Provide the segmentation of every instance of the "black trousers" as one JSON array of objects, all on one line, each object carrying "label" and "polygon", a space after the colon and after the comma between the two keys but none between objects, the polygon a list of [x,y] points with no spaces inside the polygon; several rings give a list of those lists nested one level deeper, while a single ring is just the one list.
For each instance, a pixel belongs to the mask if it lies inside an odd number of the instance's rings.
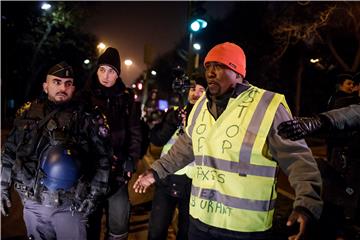
[{"label": "black trousers", "polygon": [[191,240],[279,240],[273,237],[270,230],[262,232],[239,232],[223,229],[212,227],[200,222],[200,221],[190,217],[189,232],[188,239]]},{"label": "black trousers", "polygon": [[[99,206],[96,212],[89,217],[88,236],[88,240],[97,240],[100,238],[101,226],[101,220],[103,212],[105,208],[107,233],[106,234],[108,239],[111,235],[113,239],[125,239],[128,235],[130,212],[130,204],[128,192],[128,184],[124,184],[111,195]],[[117,238],[113,236],[119,236]]]},{"label": "black trousers", "polygon": [[168,227],[170,226],[176,206],[179,210],[178,219],[178,225],[177,240],[188,240],[189,212],[189,203],[191,187],[191,183],[190,181],[181,193],[181,196],[177,197],[171,195],[171,192],[168,187],[161,184],[157,185],[155,190],[149,224],[149,229],[148,240],[167,240]]}]

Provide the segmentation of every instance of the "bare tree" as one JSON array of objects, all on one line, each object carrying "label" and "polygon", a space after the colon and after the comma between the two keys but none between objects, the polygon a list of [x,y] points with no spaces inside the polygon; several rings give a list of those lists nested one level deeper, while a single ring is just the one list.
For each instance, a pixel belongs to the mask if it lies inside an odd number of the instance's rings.
[{"label": "bare tree", "polygon": [[[300,2],[277,5],[275,13],[270,18],[271,22],[270,26],[273,37],[277,47],[276,51],[272,59],[272,63],[275,63],[283,57],[290,47],[299,44],[303,44],[309,48],[313,49],[318,48],[327,49],[322,54],[330,56],[331,62],[326,65],[335,65],[343,71],[354,72],[359,69],[360,61],[360,2],[312,2],[308,1],[304,2]],[[295,114],[299,114],[300,108],[300,100],[302,73],[304,69],[304,65],[303,59],[299,59],[298,71],[294,75],[296,81]],[[354,49],[349,52],[348,48],[354,46]],[[342,41],[338,40],[342,37]]]}]

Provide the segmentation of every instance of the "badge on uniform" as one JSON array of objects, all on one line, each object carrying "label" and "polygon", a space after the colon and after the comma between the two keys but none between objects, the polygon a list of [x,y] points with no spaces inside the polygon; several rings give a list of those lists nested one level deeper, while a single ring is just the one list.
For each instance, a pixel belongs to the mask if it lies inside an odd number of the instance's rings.
[{"label": "badge on uniform", "polygon": [[57,128],[57,124],[52,118],[47,124],[47,129],[50,131],[52,131]]},{"label": "badge on uniform", "polygon": [[107,128],[104,126],[99,126],[99,128],[98,135],[105,138],[106,137],[108,136],[109,132],[108,128]]}]

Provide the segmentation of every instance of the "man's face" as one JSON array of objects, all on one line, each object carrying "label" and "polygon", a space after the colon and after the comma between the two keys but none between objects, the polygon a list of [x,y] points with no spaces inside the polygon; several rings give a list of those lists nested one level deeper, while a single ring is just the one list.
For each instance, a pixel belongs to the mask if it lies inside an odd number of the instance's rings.
[{"label": "man's face", "polygon": [[188,100],[191,104],[195,104],[196,102],[201,96],[205,90],[205,89],[202,85],[196,84],[195,87],[191,88],[190,89],[188,95]]},{"label": "man's face", "polygon": [[116,71],[111,67],[106,65],[100,65],[100,66],[97,71],[97,74],[100,84],[104,86],[109,88],[115,85],[118,75]]},{"label": "man's face", "polygon": [[208,85],[208,89],[211,95],[214,96],[220,96],[227,92],[229,88],[233,87],[236,83],[241,82],[241,77],[235,72],[230,69],[226,66],[220,63],[216,62],[209,62],[205,64],[205,74],[207,81]]},{"label": "man's face", "polygon": [[46,81],[43,84],[43,88],[44,92],[48,95],[48,99],[53,102],[58,104],[59,103],[63,103],[69,101],[72,97],[74,93],[75,89],[74,82],[73,78],[62,78],[51,75],[47,75]]},{"label": "man's face", "polygon": [[344,92],[348,93],[352,93],[353,89],[354,83],[352,80],[348,79],[346,79],[341,85],[340,83],[339,89]]}]

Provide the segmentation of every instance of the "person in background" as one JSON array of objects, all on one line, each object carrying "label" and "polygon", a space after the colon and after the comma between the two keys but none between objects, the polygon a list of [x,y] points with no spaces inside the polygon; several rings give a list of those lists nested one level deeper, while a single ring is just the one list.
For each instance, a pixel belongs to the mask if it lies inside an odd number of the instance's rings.
[{"label": "person in background", "polygon": [[351,104],[355,104],[358,102],[357,101],[356,97],[352,94],[353,92],[354,85],[353,76],[350,74],[347,73],[343,74],[339,74],[337,77],[337,88],[338,88],[334,95],[330,97],[328,104],[327,110],[330,110],[338,108],[345,107]]},{"label": "person in background", "polygon": [[[327,151],[327,155],[326,170],[323,175],[325,187],[324,195],[327,205],[325,213],[339,212],[334,218],[336,225],[330,229],[337,229],[337,234],[339,237],[344,235],[345,221],[352,221],[356,216],[356,210],[360,196],[360,181],[358,172],[360,169],[360,153],[357,148],[360,144],[360,131],[355,129],[350,131],[334,131],[328,132],[326,137]],[[353,93],[354,89],[354,76],[351,74],[338,74],[339,89],[331,99],[327,110],[337,109],[360,103],[360,97]],[[328,208],[333,210],[327,210]]]},{"label": "person in background", "polygon": [[[168,229],[173,217],[176,206],[178,209],[178,224],[177,239],[182,240],[186,240],[187,238],[189,221],[189,204],[191,185],[191,179],[186,176],[186,167],[184,169],[168,176],[157,183],[152,204],[152,208],[150,216],[148,239],[155,240],[167,240]],[[176,140],[180,134],[184,134],[181,128],[187,126],[187,117],[196,101],[198,100],[205,91],[206,85],[206,81],[203,77],[199,76],[195,80],[195,85],[189,89],[188,96],[188,103],[181,109],[178,107],[171,108],[165,115],[161,123],[155,125],[151,132],[150,141],[156,147],[164,146],[161,155],[165,155]]]},{"label": "person in background", "polygon": [[244,52],[237,44],[226,42],[215,46],[209,51],[204,61],[205,73],[208,85],[207,91],[195,104],[189,116],[185,133],[179,137],[168,153],[153,163],[150,169],[140,176],[133,186],[136,192],[144,193],[151,184],[182,168],[194,160],[190,207],[189,240],[241,239],[271,239],[271,232],[276,194],[278,166],[289,176],[289,181],[295,192],[294,208],[287,221],[287,226],[291,226],[296,222],[300,224],[299,232],[289,237],[290,240],[303,238],[311,220],[318,219],[322,210],[322,201],[320,197],[322,185],[320,174],[310,150],[304,141],[283,140],[277,133],[277,125],[292,118],[283,95],[275,93],[253,86],[245,79],[246,71],[246,60]]},{"label": "person in background", "polygon": [[[141,107],[140,102],[135,101],[134,95],[131,89],[127,88],[120,77],[121,70],[120,57],[117,49],[110,47],[99,57],[97,64],[97,69],[88,84],[85,91],[82,95],[85,102],[90,103],[105,113],[111,130],[111,137],[114,153],[111,164],[110,185],[110,191],[103,205],[105,211],[107,222],[107,239],[127,239],[128,235],[130,211],[130,206],[128,190],[128,182],[135,170],[136,162],[140,158],[142,137],[140,120],[141,116]],[[102,211],[100,211],[92,217],[92,223],[89,228],[91,238],[95,239],[99,239]]]},{"label": "person in background", "polygon": [[358,211],[360,204],[359,191],[360,193],[360,180],[359,176],[360,166],[359,162],[360,156],[358,149],[360,145],[360,139],[359,135],[360,127],[360,104],[354,104],[347,107],[336,109],[318,114],[312,117],[302,117],[281,123],[278,128],[278,132],[281,137],[285,139],[290,139],[294,141],[321,133],[338,134],[342,132],[350,137],[351,141],[347,140],[347,144],[343,150],[338,154],[336,158],[328,159],[327,161],[319,160],[318,164],[321,171],[324,185],[323,197],[325,201],[323,215],[321,218],[320,224],[324,239],[353,239],[354,237],[345,232],[346,225],[349,226],[352,224],[359,226],[359,220],[360,216]]},{"label": "person in background", "polygon": [[64,61],[55,65],[48,71],[46,79],[43,85],[43,89],[47,96],[46,100],[39,99],[27,103],[18,110],[13,129],[4,144],[1,160],[1,208],[2,214],[6,215],[8,209],[11,205],[10,196],[10,187],[12,183],[19,194],[24,205],[23,215],[29,239],[47,239],[51,240],[60,239],[87,240],[86,230],[87,218],[95,209],[99,201],[107,193],[112,151],[109,147],[109,129],[105,118],[101,112],[90,108],[74,100],[75,84],[72,67]]}]

